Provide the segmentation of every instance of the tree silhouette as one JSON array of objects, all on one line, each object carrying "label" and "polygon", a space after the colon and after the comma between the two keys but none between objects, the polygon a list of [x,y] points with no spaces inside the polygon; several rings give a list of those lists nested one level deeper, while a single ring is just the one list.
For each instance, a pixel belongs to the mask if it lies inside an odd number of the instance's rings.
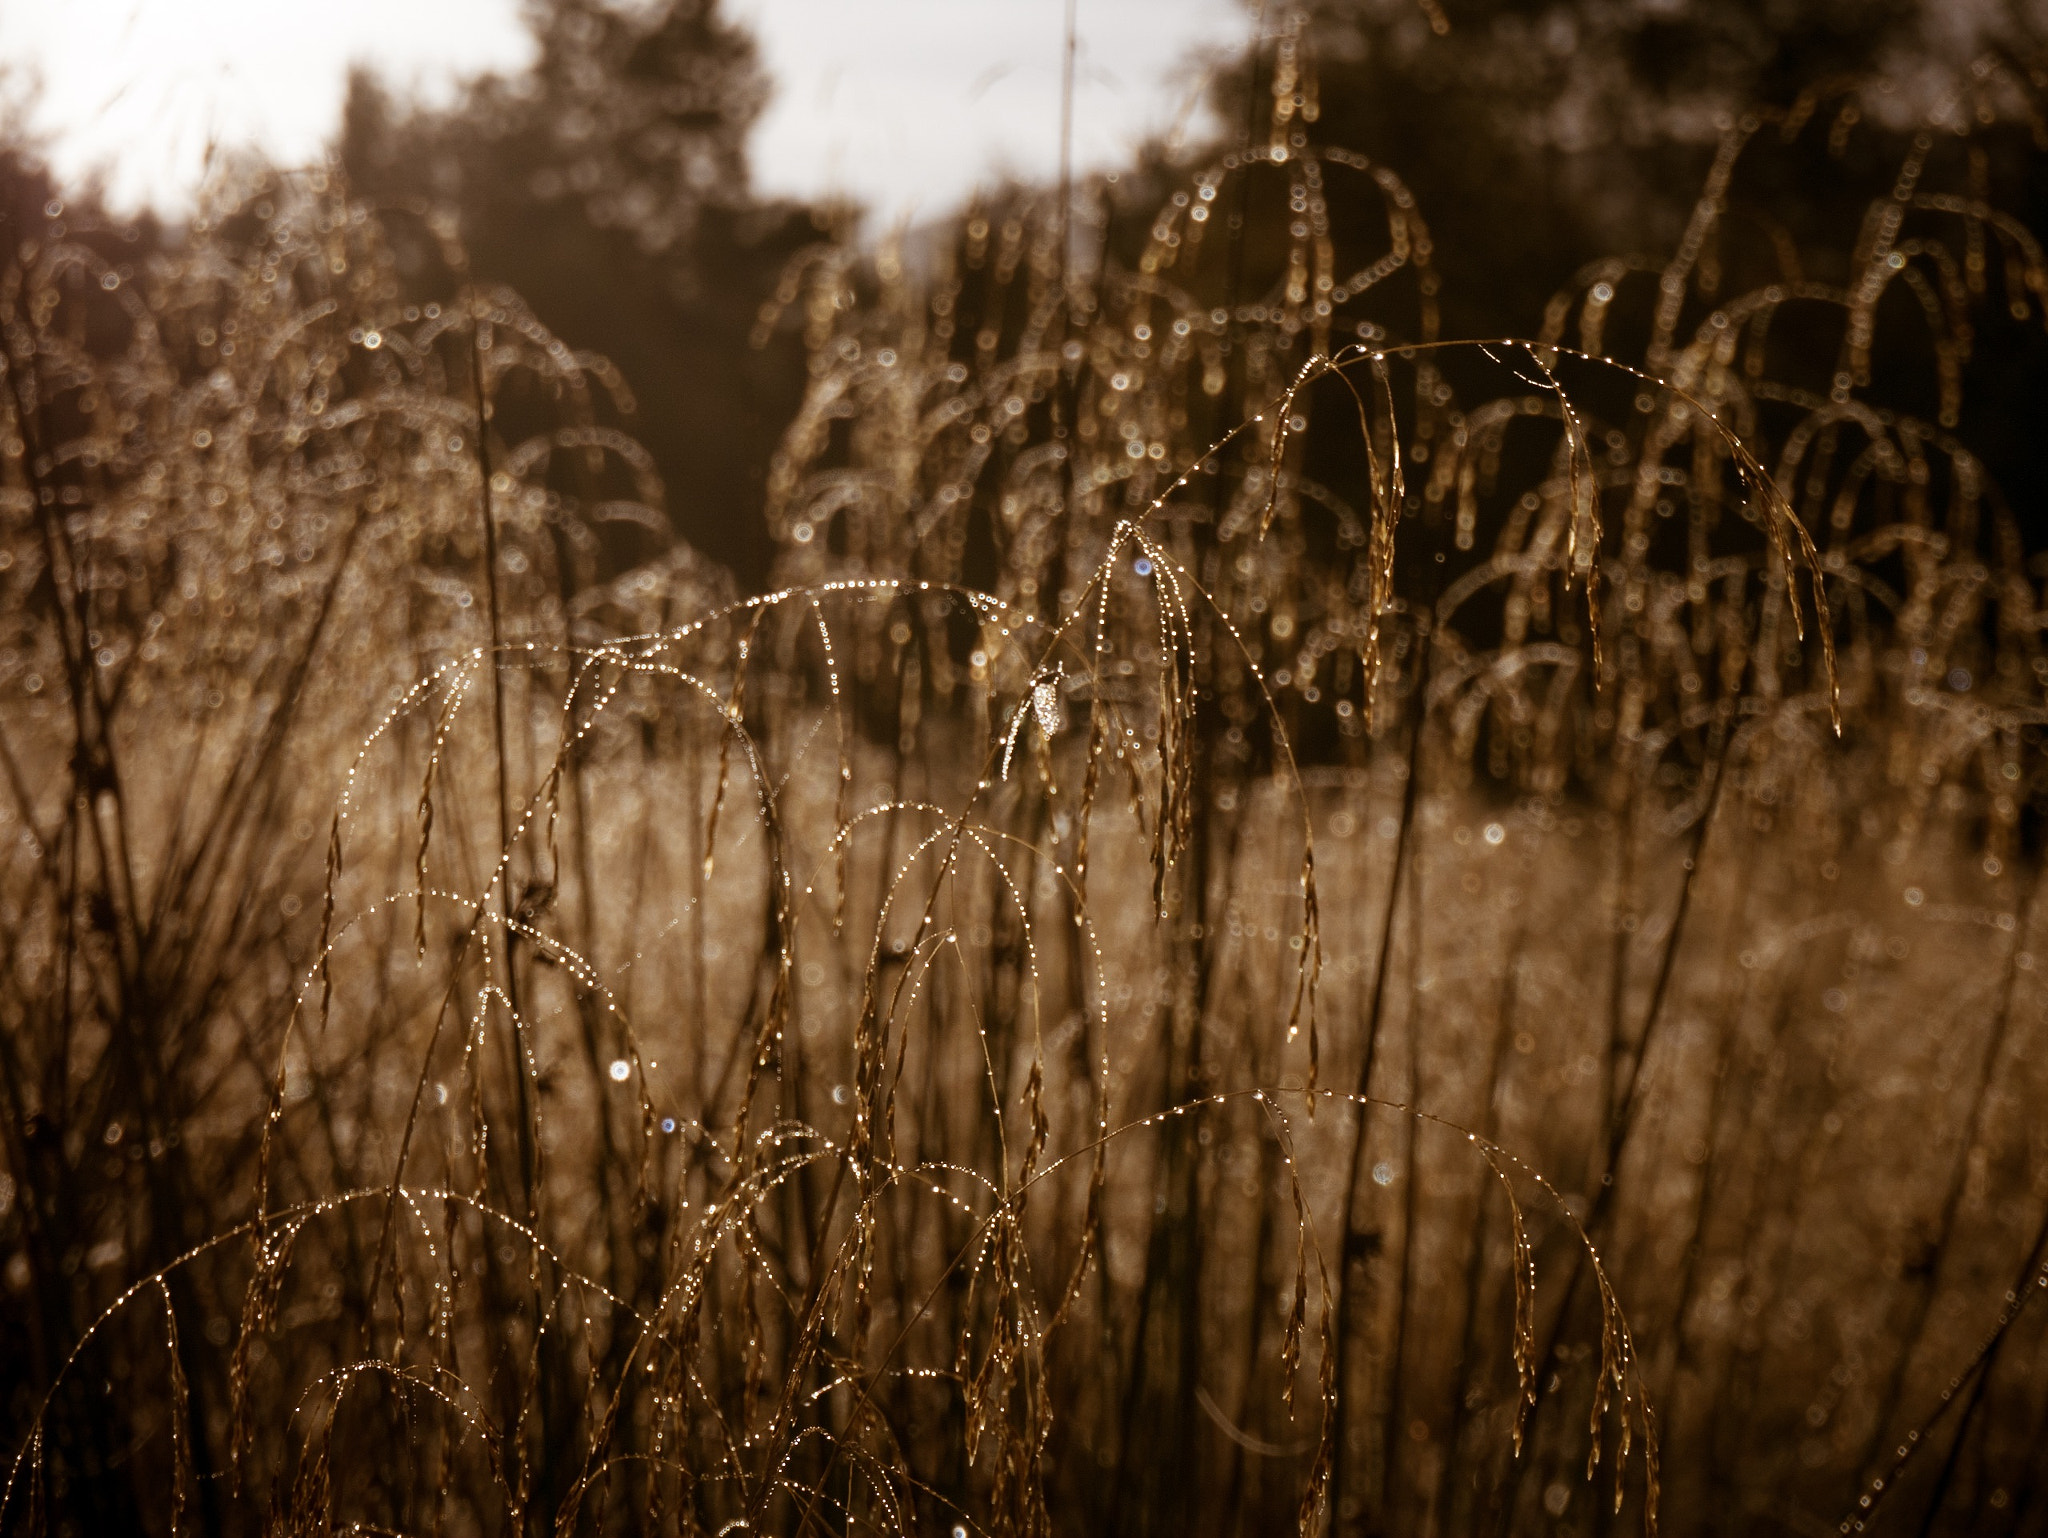
[{"label": "tree silhouette", "polygon": [[366,73],[352,79],[340,154],[355,191],[384,203],[426,202],[457,211],[463,243],[478,279],[509,285],[557,335],[607,355],[630,383],[640,406],[628,428],[651,452],[667,487],[669,513],[681,534],[750,581],[764,575],[767,548],[758,511],[767,457],[801,393],[803,364],[794,346],[749,344],[756,313],[789,256],[821,234],[810,210],[754,200],[748,188],[744,138],[768,94],[751,39],[721,18],[714,0],[676,0],[628,11],[594,0],[541,0],[529,11],[539,53],[526,74],[478,80],[449,110],[428,110],[400,103]]}]

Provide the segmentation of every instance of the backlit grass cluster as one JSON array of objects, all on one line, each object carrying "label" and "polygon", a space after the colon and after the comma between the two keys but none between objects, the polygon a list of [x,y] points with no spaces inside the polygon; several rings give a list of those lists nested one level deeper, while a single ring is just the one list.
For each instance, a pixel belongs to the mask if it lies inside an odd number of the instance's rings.
[{"label": "backlit grass cluster", "polygon": [[[468,273],[456,233],[428,209],[367,209],[325,176],[269,178],[224,195],[179,248],[140,259],[53,204],[0,279],[8,384],[0,405],[0,1403],[6,1532],[858,1533],[2039,1531],[2048,1515],[2042,937],[2043,600],[2014,509],[1959,435],[1973,348],[2048,311],[2048,264],[1996,199],[1983,143],[2030,110],[2032,84],[1992,69],[1938,122],[1893,134],[1834,94],[1733,121],[1677,251],[1588,267],[1518,339],[1442,336],[1428,220],[1395,169],[1316,139],[1313,78],[1287,38],[1258,130],[1211,163],[979,205],[942,233],[806,253],[759,324],[803,330],[810,386],[768,478],[775,589],[748,598],[671,534],[626,381]],[[1752,166],[1888,148],[1889,176],[1835,249],[1788,245]]]}]

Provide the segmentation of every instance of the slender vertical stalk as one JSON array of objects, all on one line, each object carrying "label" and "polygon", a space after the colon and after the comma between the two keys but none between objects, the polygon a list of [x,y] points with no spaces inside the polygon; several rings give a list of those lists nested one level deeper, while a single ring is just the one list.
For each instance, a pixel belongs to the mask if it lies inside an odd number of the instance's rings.
[{"label": "slender vertical stalk", "polygon": [[1986,1038],[1977,1083],[1935,1227],[1928,1264],[1914,1284],[1915,1294],[1906,1327],[1898,1333],[1899,1347],[1862,1461],[1867,1468],[1877,1460],[1898,1411],[1911,1364],[1923,1337],[1941,1275],[1943,1262],[1959,1216],[1972,1151],[1983,1137],[1985,1118],[1993,1100],[1992,1089],[2013,1017],[2019,978],[2018,955],[2027,945],[2040,895],[2038,883],[2017,918],[2002,969],[1998,1008]]},{"label": "slender vertical stalk", "polygon": [[1078,0],[1065,0],[1061,77],[1058,203],[1055,211],[1058,269],[1063,303],[1071,310],[1070,273],[1071,250],[1070,227],[1072,195],[1072,150],[1075,95],[1075,74],[1078,44]]},{"label": "slender vertical stalk", "polygon": [[511,860],[512,824],[506,690],[503,683],[503,623],[498,526],[495,511],[489,425],[492,414],[482,359],[484,304],[473,282],[464,288],[470,315],[468,361],[476,408],[476,453],[479,469],[490,643],[496,776],[496,809],[499,837],[497,880],[503,960],[514,1055],[516,1130],[523,1216],[530,1222],[536,1217],[539,1184],[538,1151],[528,1085],[529,1049],[525,1036],[512,924]]},{"label": "slender vertical stalk", "polygon": [[[1455,1492],[1450,1488],[1459,1473],[1459,1447],[1470,1418],[1467,1402],[1474,1358],[1478,1345],[1478,1327],[1488,1223],[1495,1183],[1490,1171],[1480,1170],[1471,1236],[1467,1246],[1464,1285],[1465,1302],[1460,1345],[1453,1378],[1452,1419],[1445,1443],[1445,1461],[1436,1500],[1440,1511],[1450,1506]],[[1477,1130],[1490,1143],[1498,1137],[1502,1069],[1517,1021],[1522,962],[1528,936],[1526,922],[1519,919],[1507,954],[1492,1046],[1483,1082],[1487,1094]],[[1526,904],[1517,910],[1526,915]]]},{"label": "slender vertical stalk", "polygon": [[[1354,1261],[1362,1271],[1365,1257],[1353,1254],[1359,1225],[1360,1184],[1371,1121],[1368,1099],[1376,1062],[1400,893],[1410,865],[1423,744],[1427,726],[1428,630],[1419,627],[1415,634],[1415,677],[1409,698],[1411,719],[1400,815],[1365,1018],[1365,1041],[1356,1084],[1353,1110],[1357,1119],[1347,1177],[1338,1293],[1336,1338],[1338,1399],[1335,1420],[1336,1455],[1331,1476],[1330,1503],[1342,1526],[1344,1479],[1348,1451],[1348,1372],[1356,1291],[1352,1285]],[[1410,941],[1419,945],[1419,931]]]},{"label": "slender vertical stalk", "polygon": [[[1982,1409],[2005,1341],[2020,1310],[2044,1289],[2041,1283],[2044,1265],[2048,1265],[2048,1209],[2043,1216],[2008,1294],[2017,1304],[2003,1320],[1969,1371],[1974,1376],[1958,1427],[1943,1460],[1918,1531],[1920,1538],[1929,1538],[1940,1515],[1961,1456]],[[2016,1516],[2014,1530],[2019,1530]]]},{"label": "slender vertical stalk", "polygon": [[[1408,884],[1411,936],[1407,959],[1408,980],[1406,1017],[1408,1056],[1405,1101],[1410,1110],[1402,1117],[1404,1143],[1400,1173],[1403,1180],[1401,1247],[1391,1369],[1387,1378],[1385,1423],[1389,1448],[1401,1445],[1409,1356],[1410,1313],[1415,1275],[1415,1236],[1421,1179],[1416,1155],[1419,1121],[1413,1110],[1421,1103],[1421,1060],[1423,1049],[1423,975],[1425,943],[1423,874],[1419,861],[1410,873]],[[1401,1475],[1394,1459],[1388,1459],[1388,1505],[1390,1514],[1400,1509]],[[1404,1481],[1413,1489],[1418,1482]]]},{"label": "slender vertical stalk", "polygon": [[[1705,851],[1717,818],[1727,774],[1727,760],[1735,733],[1734,721],[1719,717],[1707,761],[1712,779],[1684,866],[1683,880],[1651,990],[1628,1079],[1622,1087],[1606,1135],[1604,1156],[1582,1225],[1597,1241],[1617,1188],[1617,1171],[1636,1113],[1643,1069],[1660,1023],[1695,892],[1701,882]],[[1554,1360],[1562,1333],[1567,1326],[1586,1271],[1584,1250],[1573,1248],[1561,1299],[1535,1357],[1539,1370],[1528,1414],[1532,1424],[1552,1381],[1541,1369]],[[1516,1465],[1497,1513],[1503,1533],[1512,1527],[1522,1482],[1536,1460],[1524,1456]]]},{"label": "slender vertical stalk", "polygon": [[[491,410],[483,361],[484,304],[472,281],[463,290],[470,317],[468,361],[476,408],[476,453],[479,470],[487,589],[496,781],[496,811],[499,836],[496,875],[502,960],[513,1060],[515,1135],[521,1213],[528,1226],[538,1227],[541,1176],[536,1097],[528,1082],[533,1063],[525,1026],[513,919],[514,901],[511,885],[512,823],[507,705],[503,674],[504,634],[498,525],[495,510],[490,432]],[[528,1265],[536,1339],[534,1364],[539,1392],[535,1423],[540,1449],[538,1481],[528,1519],[552,1521],[563,1460],[550,1434],[559,1429],[551,1402],[561,1375],[562,1334],[548,1328],[547,1304],[539,1269],[539,1255],[530,1251]],[[524,1438],[517,1439],[519,1477],[527,1477]]]}]

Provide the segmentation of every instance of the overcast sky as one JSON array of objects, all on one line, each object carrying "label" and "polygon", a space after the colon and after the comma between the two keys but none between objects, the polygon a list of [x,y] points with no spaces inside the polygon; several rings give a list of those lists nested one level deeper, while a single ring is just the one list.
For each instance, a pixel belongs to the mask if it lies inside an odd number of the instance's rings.
[{"label": "overcast sky", "polygon": [[[256,145],[284,164],[315,159],[336,128],[349,63],[365,60],[397,84],[445,101],[464,75],[519,68],[531,51],[512,0],[0,0],[0,51],[11,95],[33,82],[32,126],[47,136],[54,167],[66,178],[104,167],[116,203],[182,209],[201,174],[207,143]],[[1064,0],[725,0],[727,12],[755,30],[777,91],[752,140],[756,188],[769,194],[850,194],[885,219],[938,212],[996,172],[1048,175],[1056,165]],[[1238,46],[1250,35],[1251,15],[1241,0],[1078,0],[1080,46],[1075,131],[1078,168],[1114,166],[1145,133],[1195,125],[1193,55],[1205,48]]]}]

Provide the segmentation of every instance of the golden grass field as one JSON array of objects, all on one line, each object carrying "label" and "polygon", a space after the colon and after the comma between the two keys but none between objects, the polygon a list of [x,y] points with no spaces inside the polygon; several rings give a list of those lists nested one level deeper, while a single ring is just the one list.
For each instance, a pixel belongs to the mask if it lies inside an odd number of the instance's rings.
[{"label": "golden grass field", "polygon": [[[801,330],[811,368],[766,489],[776,587],[752,597],[670,532],[625,381],[467,270],[445,223],[361,204],[326,173],[231,187],[181,244],[140,264],[53,205],[0,280],[9,387],[0,403],[0,1374],[1,1532],[1045,1533],[2041,1532],[2045,1525],[2048,1013],[2039,879],[2044,573],[1955,425],[1970,349],[1995,328],[2042,325],[2048,274],[2032,237],[1988,200],[1970,129],[1905,134],[1861,225],[1801,267],[1737,208],[1755,160],[1884,132],[1826,94],[1733,123],[1677,253],[1588,268],[1522,341],[1442,338],[1426,217],[1395,169],[1318,142],[1290,87],[1248,145],[1169,179],[1131,260],[1049,198],[993,199],[943,236],[806,253],[760,324]],[[438,298],[400,281],[396,240],[442,251]],[[1986,121],[2025,84],[1983,76]]]}]

